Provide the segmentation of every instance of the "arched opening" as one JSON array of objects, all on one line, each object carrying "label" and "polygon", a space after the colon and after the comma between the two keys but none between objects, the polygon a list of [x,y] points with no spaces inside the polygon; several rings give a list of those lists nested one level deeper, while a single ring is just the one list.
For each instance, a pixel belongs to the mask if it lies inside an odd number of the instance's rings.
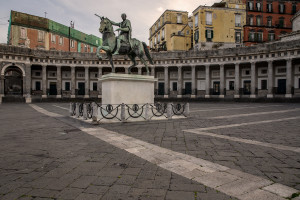
[{"label": "arched opening", "polygon": [[5,95],[22,95],[23,93],[23,76],[22,72],[19,68],[15,66],[10,66],[12,67],[8,67],[5,71],[4,78],[5,79],[4,84],[4,91]]}]

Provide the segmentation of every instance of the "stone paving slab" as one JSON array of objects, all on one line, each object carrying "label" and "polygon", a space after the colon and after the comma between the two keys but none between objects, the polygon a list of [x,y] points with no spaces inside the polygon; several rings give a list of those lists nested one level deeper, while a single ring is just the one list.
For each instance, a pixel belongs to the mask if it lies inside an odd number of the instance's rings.
[{"label": "stone paving slab", "polygon": [[[0,144],[0,199],[103,199],[168,199],[173,192],[178,192],[185,199],[189,199],[193,193],[193,200],[196,193],[198,199],[210,199],[215,197],[219,199],[234,199],[229,196],[211,189],[207,189],[203,185],[191,180],[177,175],[171,172],[100,140],[94,138],[71,125],[58,120],[60,113],[50,116],[46,116],[35,111],[26,104],[1,104],[0,109],[0,121],[5,120],[5,125],[1,123]],[[185,191],[179,187],[184,184]],[[16,114],[15,109],[21,114]]]}]

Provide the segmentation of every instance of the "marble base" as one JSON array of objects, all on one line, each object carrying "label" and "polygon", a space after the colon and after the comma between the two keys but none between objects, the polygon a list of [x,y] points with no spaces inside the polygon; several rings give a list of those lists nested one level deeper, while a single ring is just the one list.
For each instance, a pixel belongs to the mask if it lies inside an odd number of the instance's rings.
[{"label": "marble base", "polygon": [[47,98],[47,95],[42,95],[42,98]]},{"label": "marble base", "polygon": [[76,95],[71,95],[71,98],[76,98]]},{"label": "marble base", "polygon": [[191,95],[191,98],[196,98],[196,95]]},{"label": "marble base", "polygon": [[250,95],[250,98],[256,98],[258,96],[256,95]]},{"label": "marble base", "polygon": [[274,95],[272,94],[267,94],[267,98],[274,98]]},{"label": "marble base", "polygon": [[285,94],[285,98],[292,98],[292,94]]},{"label": "marble base", "polygon": [[205,95],[205,98],[210,98],[210,95]]},{"label": "marble base", "polygon": [[177,98],[182,98],[182,95],[177,95]]},{"label": "marble base", "polygon": [[102,76],[99,80],[102,82],[102,104],[137,104],[154,103],[154,83],[158,80],[151,76],[138,75],[126,74],[121,74],[111,73]]},{"label": "marble base", "polygon": [[164,98],[168,98],[170,96],[168,95],[164,95]]},{"label": "marble base", "polygon": [[91,96],[88,95],[84,95],[84,98],[89,98]]},{"label": "marble base", "polygon": [[219,98],[225,98],[225,95],[219,95]]},{"label": "marble base", "polygon": [[234,98],[240,98],[240,95],[234,95]]},{"label": "marble base", "polygon": [[98,95],[98,98],[102,98],[102,95]]},{"label": "marble base", "polygon": [[56,98],[62,98],[62,95],[56,95]]}]

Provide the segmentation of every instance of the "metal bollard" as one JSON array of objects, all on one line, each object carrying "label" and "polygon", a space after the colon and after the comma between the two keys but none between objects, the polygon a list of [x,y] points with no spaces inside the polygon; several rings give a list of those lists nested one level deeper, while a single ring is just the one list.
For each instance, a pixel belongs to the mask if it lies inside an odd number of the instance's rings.
[{"label": "metal bollard", "polygon": [[121,121],[124,122],[125,122],[125,105],[123,102],[121,105]]},{"label": "metal bollard", "polygon": [[86,120],[87,120],[87,106],[84,102],[83,107],[83,119]]},{"label": "metal bollard", "polygon": [[73,103],[70,103],[69,113],[71,117],[72,115],[73,117]]},{"label": "metal bollard", "polygon": [[79,105],[81,104],[77,103],[76,104],[76,116],[78,119],[80,115],[79,110]]},{"label": "metal bollard", "polygon": [[172,119],[172,103],[168,103],[167,106],[167,117],[168,119]]},{"label": "metal bollard", "polygon": [[183,106],[185,106],[184,115],[186,117],[188,117],[190,113],[189,107],[189,103],[187,103]]},{"label": "metal bollard", "polygon": [[94,101],[92,104],[93,115],[92,113],[92,119],[93,121],[97,121],[98,110],[98,106]]}]

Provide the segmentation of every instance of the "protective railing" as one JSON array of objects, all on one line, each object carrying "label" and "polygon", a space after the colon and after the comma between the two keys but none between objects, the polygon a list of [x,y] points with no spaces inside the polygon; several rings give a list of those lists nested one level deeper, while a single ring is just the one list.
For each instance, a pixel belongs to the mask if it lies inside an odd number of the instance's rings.
[{"label": "protective railing", "polygon": [[174,118],[187,117],[189,114],[189,103],[172,103],[134,104],[99,104],[94,102],[92,103],[70,103],[70,116],[72,116],[86,120],[90,119],[94,122],[113,122],[117,121],[121,122],[134,121],[144,121],[162,119],[170,119]]}]

